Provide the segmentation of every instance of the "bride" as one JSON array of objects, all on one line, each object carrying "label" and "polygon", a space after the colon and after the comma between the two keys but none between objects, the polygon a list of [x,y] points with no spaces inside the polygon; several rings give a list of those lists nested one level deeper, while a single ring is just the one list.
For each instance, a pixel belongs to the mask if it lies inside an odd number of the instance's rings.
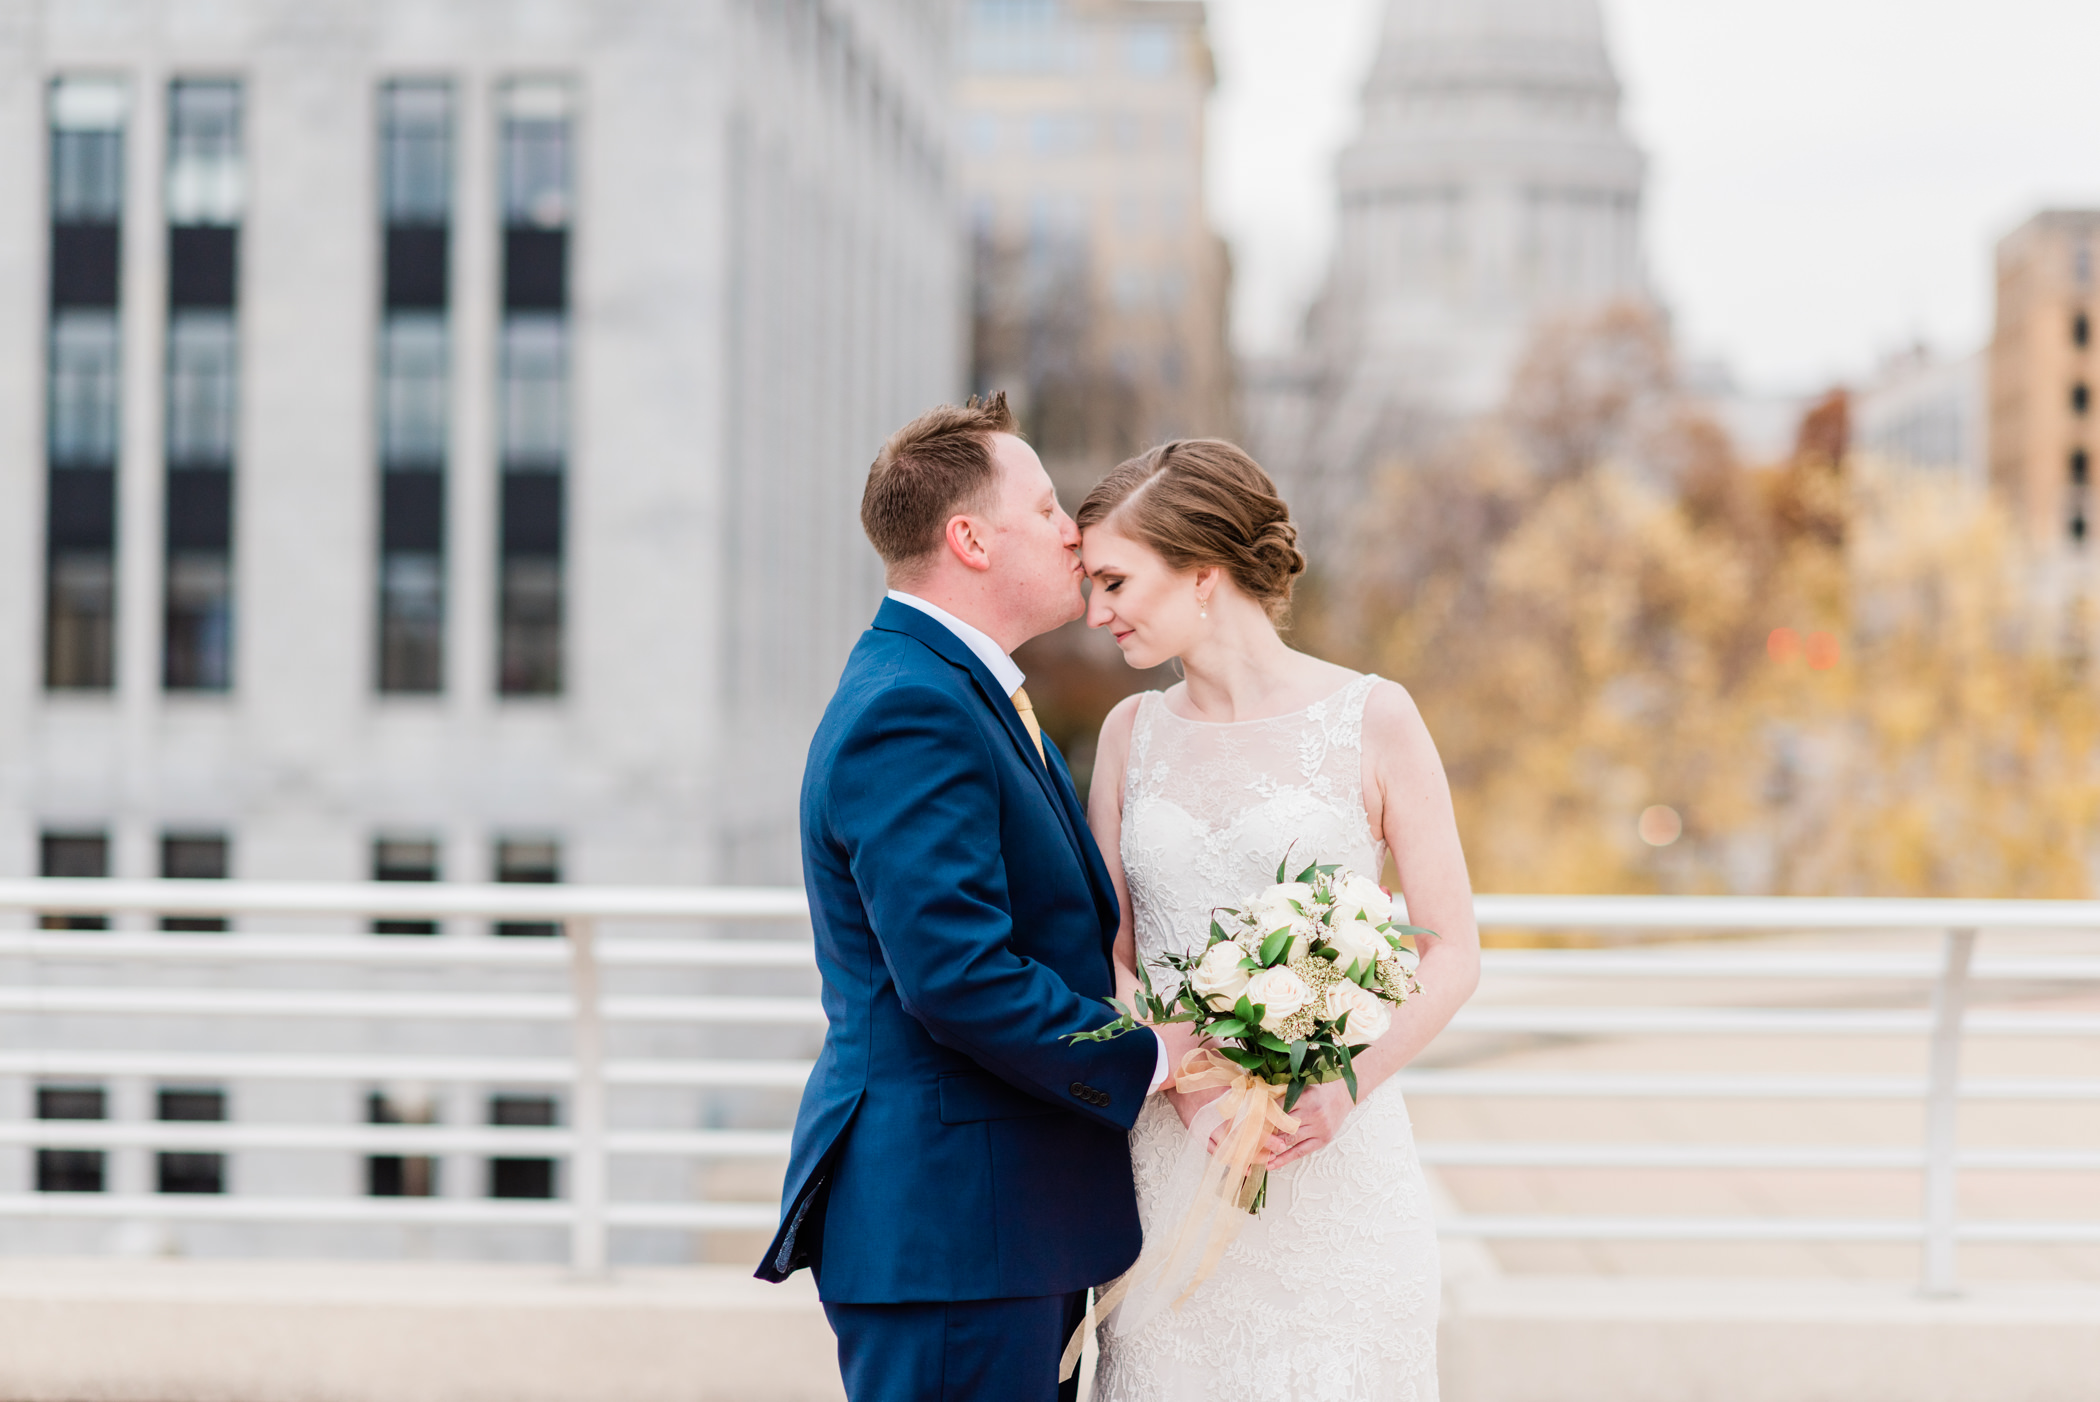
[{"label": "bride", "polygon": [[[1311,1087],[1296,1106],[1296,1132],[1274,1137],[1267,1200],[1192,1299],[1123,1333],[1108,1319],[1094,1396],[1101,1402],[1302,1402],[1428,1402],[1435,1397],[1439,1259],[1431,1209],[1404,1099],[1386,1082],[1445,1026],[1477,984],[1479,951],[1468,879],[1442,766],[1420,715],[1401,686],[1291,650],[1276,631],[1304,562],[1286,505],[1257,463],[1227,442],[1172,441],[1120,466],[1090,492],[1077,516],[1091,589],[1088,623],[1111,632],[1130,666],[1143,669],[1179,658],[1185,681],[1120,703],[1102,727],[1088,815],[1123,902],[1117,977],[1127,994],[1137,961],[1202,948],[1214,906],[1235,906],[1273,879],[1279,860],[1338,862],[1377,880],[1392,854],[1410,922],[1439,932],[1419,949],[1421,993],[1400,1008],[1388,1033],[1355,1060],[1358,1100],[1339,1081]],[[1175,1226],[1157,1219],[1191,1119],[1215,1091],[1152,1096],[1130,1136],[1141,1216],[1148,1239]]]}]

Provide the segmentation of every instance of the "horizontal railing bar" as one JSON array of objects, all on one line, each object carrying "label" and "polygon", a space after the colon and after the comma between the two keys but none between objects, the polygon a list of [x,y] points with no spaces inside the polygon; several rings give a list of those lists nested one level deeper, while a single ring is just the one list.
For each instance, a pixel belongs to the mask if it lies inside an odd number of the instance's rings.
[{"label": "horizontal railing bar", "polygon": [[253,881],[112,880],[41,878],[0,880],[0,909],[63,913],[135,912],[224,915],[257,914],[431,917],[673,919],[807,920],[806,897],[799,889],[742,887],[647,887],[535,884],[259,882]]},{"label": "horizontal railing bar", "polygon": [[[81,913],[126,911],[195,914],[476,916],[526,918],[808,919],[805,897],[793,888],[657,887],[427,883],[99,880],[41,878],[0,881],[0,909]],[[1481,926],[1547,929],[1814,930],[1940,930],[1947,929],[2100,931],[2100,901],[1691,896],[1490,895],[1475,897],[1476,919]]]},{"label": "horizontal railing bar", "polygon": [[734,1025],[795,1023],[822,1026],[828,1022],[819,999],[751,996],[701,997],[611,997],[603,999],[603,1013],[608,1021],[717,1023]]},{"label": "horizontal railing bar", "polygon": [[28,1013],[123,1014],[162,1016],[349,1018],[396,1020],[455,1019],[538,1021],[568,1021],[573,1011],[567,994],[441,993],[414,991],[333,992],[299,989],[141,988],[76,985],[39,985],[27,987],[0,987],[0,1011]]},{"label": "horizontal railing bar", "polygon": [[1915,1242],[1923,1239],[1923,1224],[1913,1220],[1796,1218],[1528,1215],[1463,1215],[1438,1222],[1438,1229],[1443,1235],[1493,1240],[1628,1241],[1668,1242],[1789,1241]]},{"label": "horizontal railing bar", "polygon": [[[1447,1167],[1703,1169],[1756,1171],[1777,1170],[1918,1170],[1926,1165],[1924,1149],[1902,1146],[1549,1143],[1501,1142],[1443,1142],[1423,1141],[1418,1146],[1422,1162]],[[2100,1150],[2041,1148],[1996,1148],[1963,1151],[1956,1158],[1961,1168],[2021,1171],[2083,1171],[2100,1169]]]},{"label": "horizontal railing bar", "polygon": [[[1462,1008],[1450,1025],[1460,1031],[1556,1033],[1587,1036],[1732,1035],[1921,1036],[1930,1030],[1931,1013],[1921,1010],[1708,1007],[1565,1007],[1546,1005],[1494,1005]],[[1982,1010],[1967,1014],[1963,1030],[1972,1036],[2100,1036],[2100,1013],[2007,1012]]]},{"label": "horizontal railing bar", "polygon": [[[320,1225],[542,1226],[567,1229],[572,1219],[572,1206],[564,1200],[535,1200],[374,1197],[333,1199],[250,1197],[231,1195],[121,1195],[97,1193],[0,1194],[0,1219],[104,1219],[289,1222]],[[615,1226],[721,1230],[769,1230],[777,1224],[778,1212],[774,1204],[745,1202],[615,1203],[608,1205],[607,1217]]]},{"label": "horizontal railing bar", "polygon": [[[1933,980],[1943,973],[1943,960],[1938,954],[1814,954],[1715,953],[1609,950],[1490,950],[1482,952],[1483,973],[1499,977],[1571,977],[1731,979]],[[1969,977],[1984,980],[2100,980],[2100,958],[2080,957],[2008,956],[1974,961]]]},{"label": "horizontal railing bar", "polygon": [[[0,1075],[35,1076],[53,1080],[93,1076],[145,1076],[168,1082],[187,1080],[306,1080],[378,1083],[417,1081],[527,1084],[566,1083],[573,1079],[574,1067],[567,1059],[325,1056],[285,1056],[281,1055],[40,1050],[0,1052]],[[617,1084],[799,1088],[807,1079],[812,1062],[773,1060],[669,1061],[615,1060],[607,1063],[606,1080]]]},{"label": "horizontal railing bar", "polygon": [[[1395,1082],[1406,1095],[1509,1098],[1612,1099],[1626,1098],[1920,1100],[1927,1090],[1924,1077],[1868,1075],[1721,1075],[1665,1073],[1525,1072],[1418,1069],[1400,1071]],[[1964,1100],[2100,1100],[2100,1078],[1975,1077],[1964,1080],[1957,1089]]]},{"label": "horizontal railing bar", "polygon": [[[245,934],[144,934],[96,932],[0,933],[0,959],[13,957],[64,962],[260,963],[267,962],[349,964],[380,966],[473,966],[566,968],[571,953],[561,940],[498,937]],[[604,941],[598,948],[602,963],[622,967],[815,968],[811,947],[803,941],[628,939]]]},{"label": "horizontal railing bar", "polygon": [[779,1224],[779,1207],[769,1203],[708,1202],[684,1203],[615,1203],[607,1205],[607,1218],[612,1225],[626,1227],[681,1228],[695,1230],[738,1230],[772,1232]]},{"label": "horizontal railing bar", "polygon": [[[332,1125],[328,1126],[187,1122],[30,1121],[0,1123],[0,1143],[53,1149],[143,1147],[170,1152],[252,1150],[345,1151],[385,1155],[462,1153],[565,1155],[573,1149],[573,1132],[560,1128]],[[610,1152],[636,1156],[785,1157],[791,1136],[785,1131],[729,1130],[615,1131],[606,1137]]]}]

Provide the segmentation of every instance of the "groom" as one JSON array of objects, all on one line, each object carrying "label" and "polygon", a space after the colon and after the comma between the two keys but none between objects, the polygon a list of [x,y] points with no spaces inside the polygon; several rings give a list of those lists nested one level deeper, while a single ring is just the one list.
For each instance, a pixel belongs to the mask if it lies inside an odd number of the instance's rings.
[{"label": "groom", "polygon": [[1141,1244],[1126,1137],[1147,1094],[1167,1080],[1165,1047],[1154,1036],[1075,1044],[1065,1037],[1106,1023],[1119,905],[1059,751],[1041,735],[1010,651],[1083,612],[1077,531],[1000,396],[926,413],[891,436],[870,469],[860,515],[886,570],[890,593],[852,654],[811,746],[801,798],[802,854],[829,1030],[800,1104],[779,1227],[757,1275],[776,1282],[807,1264],[819,1286],[851,1402],[1071,1402],[1077,1385],[1057,1383],[1060,1353],[1084,1314],[1085,1291],[1122,1273]]}]

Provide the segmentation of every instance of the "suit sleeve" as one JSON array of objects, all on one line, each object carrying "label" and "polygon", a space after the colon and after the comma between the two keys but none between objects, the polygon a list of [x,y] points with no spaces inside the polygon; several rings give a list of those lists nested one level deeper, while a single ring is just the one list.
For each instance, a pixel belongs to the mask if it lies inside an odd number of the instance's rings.
[{"label": "suit sleeve", "polygon": [[[831,772],[829,827],[847,855],[855,884],[904,1007],[935,1038],[1031,1095],[1122,1129],[1132,1126],[1153,1078],[1157,1039],[1137,1032],[1106,1042],[1073,1043],[1062,1039],[1113,1020],[1105,1004],[1078,994],[1052,970],[1011,950],[1012,925],[993,755],[981,724],[951,693],[929,686],[886,688],[846,735]],[[1080,1099],[1074,1084],[1107,1094],[1105,1104]]]}]

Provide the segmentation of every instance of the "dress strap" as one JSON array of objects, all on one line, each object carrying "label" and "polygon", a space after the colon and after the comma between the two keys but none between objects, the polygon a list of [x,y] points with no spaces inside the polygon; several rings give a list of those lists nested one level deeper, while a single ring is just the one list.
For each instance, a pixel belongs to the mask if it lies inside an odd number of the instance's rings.
[{"label": "dress strap", "polygon": [[1358,750],[1362,748],[1363,724],[1370,694],[1382,679],[1375,674],[1364,674],[1348,685],[1335,697],[1325,726],[1328,743],[1338,749]]}]

